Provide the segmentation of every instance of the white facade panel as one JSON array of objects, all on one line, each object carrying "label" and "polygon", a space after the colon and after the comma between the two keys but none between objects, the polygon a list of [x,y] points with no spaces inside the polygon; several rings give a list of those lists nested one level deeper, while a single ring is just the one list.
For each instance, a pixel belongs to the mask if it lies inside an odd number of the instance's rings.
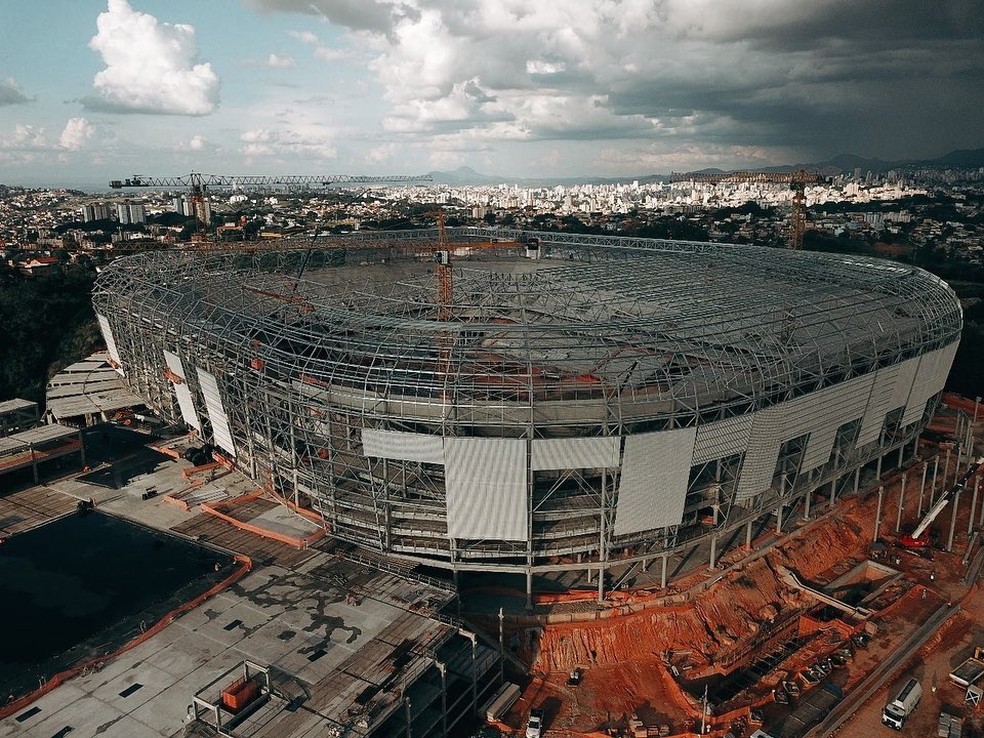
[{"label": "white facade panel", "polygon": [[373,429],[363,429],[362,434],[362,442],[365,455],[373,457],[437,464],[444,464],[444,440],[442,436],[396,431]]},{"label": "white facade panel", "polygon": [[186,376],[181,359],[174,353],[164,350],[164,357],[168,369],[176,376],[182,381],[172,383],[183,421],[189,426],[201,432],[202,428],[199,416],[195,407],[190,389],[185,380]]},{"label": "white facade panel", "polygon": [[536,439],[531,442],[531,467],[532,471],[577,469],[608,468],[619,466],[620,437],[596,437],[589,438]]},{"label": "white facade panel", "polygon": [[228,419],[224,408],[215,376],[198,367],[197,372],[209,419],[211,423],[215,444],[235,457],[236,451]]},{"label": "white facade panel", "polygon": [[746,452],[736,490],[736,500],[740,501],[761,493],[770,487],[778,458],[779,448],[783,440],[787,409],[782,404],[753,414],[753,421]]},{"label": "white facade panel", "polygon": [[97,321],[102,335],[106,344],[108,352],[115,365],[114,368],[120,375],[125,376],[119,351],[108,320],[105,316],[97,314]]},{"label": "white facade panel", "polygon": [[880,369],[876,373],[866,411],[864,415],[856,444],[857,449],[879,440],[886,415],[893,409],[892,404],[896,391],[896,385],[899,377],[902,372],[902,364],[898,364]]},{"label": "white facade panel", "polygon": [[809,433],[806,450],[799,470],[806,471],[820,467],[829,460],[837,430],[842,424],[864,417],[874,380],[873,373],[767,408],[755,414],[748,449],[739,480],[736,499],[743,500],[766,491],[772,484],[781,444]]},{"label": "white facade panel", "polygon": [[922,356],[901,422],[902,426],[919,421],[922,417],[927,401],[936,394],[943,389],[947,377],[949,373],[958,344],[954,343],[949,346],[934,351]]},{"label": "white facade panel", "polygon": [[451,538],[523,541],[528,540],[527,441],[520,439],[473,438],[449,438],[445,439],[445,469],[448,533]]},{"label": "white facade panel", "polygon": [[752,428],[753,415],[747,414],[698,426],[693,458],[693,464],[699,464],[744,452]]},{"label": "white facade panel", "polygon": [[898,409],[907,405],[908,400],[916,375],[921,357],[915,357],[905,361],[898,365],[899,369],[894,388],[892,398],[888,412]]},{"label": "white facade panel", "polygon": [[845,423],[865,418],[875,382],[875,372],[824,389],[803,399],[808,401],[803,403],[795,430],[799,432],[789,438],[808,432],[810,436],[800,468],[801,473],[823,466],[830,459],[838,428]]},{"label": "white facade panel", "polygon": [[682,522],[697,429],[693,427],[675,430],[626,436],[614,526],[614,535],[623,535],[675,525]]}]

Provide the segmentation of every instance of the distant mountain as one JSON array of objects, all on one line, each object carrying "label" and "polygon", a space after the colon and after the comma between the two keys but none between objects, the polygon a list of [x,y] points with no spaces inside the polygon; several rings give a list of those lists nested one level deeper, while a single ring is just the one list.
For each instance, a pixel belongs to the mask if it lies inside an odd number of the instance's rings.
[{"label": "distant mountain", "polygon": [[961,168],[977,168],[984,167],[984,149],[974,149],[972,150],[956,150],[949,153],[932,161],[942,166]]},{"label": "distant mountain", "polygon": [[451,171],[441,171],[435,170],[428,173],[434,183],[460,186],[473,185],[487,185],[503,183],[507,179],[500,177],[482,174],[467,166],[463,166]]},{"label": "distant mountain", "polygon": [[[984,149],[953,151],[936,159],[887,161],[876,158],[868,158],[853,154],[841,154],[824,161],[818,162],[758,168],[752,171],[773,172],[785,172],[803,169],[829,176],[852,173],[859,168],[862,174],[869,172],[884,173],[892,169],[901,170],[919,168],[973,168],[984,167]],[[654,174],[618,177],[568,177],[518,178],[483,174],[465,165],[451,171],[433,171],[429,173],[434,183],[455,186],[511,184],[527,187],[548,187],[562,185],[623,183],[637,181],[642,184],[669,180],[669,174]],[[704,174],[719,174],[725,171],[718,168],[706,168],[697,172]]]}]

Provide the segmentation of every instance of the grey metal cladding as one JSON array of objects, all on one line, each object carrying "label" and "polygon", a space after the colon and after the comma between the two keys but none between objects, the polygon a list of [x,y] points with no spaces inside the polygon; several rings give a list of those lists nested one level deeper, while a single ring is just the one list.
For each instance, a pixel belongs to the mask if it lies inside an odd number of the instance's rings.
[{"label": "grey metal cladding", "polygon": [[519,439],[472,438],[445,438],[445,473],[448,527],[448,537],[466,539],[494,539],[508,541],[524,541],[528,539],[527,454],[527,441]]},{"label": "grey metal cladding", "polygon": [[235,457],[236,451],[229,423],[215,376],[201,368],[197,368],[199,382],[205,402],[207,414],[211,423],[215,444]]},{"label": "grey metal cladding", "polygon": [[698,426],[692,463],[699,464],[722,458],[743,452],[746,446],[753,422],[753,415],[748,414],[704,424]]},{"label": "grey metal cladding", "polygon": [[697,429],[691,427],[675,430],[626,436],[619,487],[614,530],[615,535],[623,535],[677,525],[682,522]]},{"label": "grey metal cladding", "polygon": [[620,437],[598,437],[591,438],[534,439],[531,444],[531,470],[536,471],[599,468],[611,468],[619,465]]},{"label": "grey metal cladding", "polygon": [[363,451],[367,456],[424,463],[444,464],[444,439],[440,436],[424,434],[366,428],[362,430]]}]

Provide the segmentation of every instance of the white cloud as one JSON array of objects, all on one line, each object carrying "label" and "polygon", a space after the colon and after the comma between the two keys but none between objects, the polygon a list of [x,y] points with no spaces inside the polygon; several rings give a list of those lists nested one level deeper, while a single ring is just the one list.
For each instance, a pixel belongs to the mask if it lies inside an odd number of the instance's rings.
[{"label": "white cloud", "polygon": [[190,151],[199,152],[216,148],[201,134],[194,134],[188,139],[178,141],[173,147],[175,151],[186,152]]},{"label": "white cloud", "polygon": [[134,10],[126,0],[108,0],[108,10],[97,17],[97,32],[88,45],[101,55],[106,67],[95,76],[93,84],[97,98],[85,100],[88,107],[114,111],[197,116],[212,113],[218,105],[219,79],[209,63],[197,63],[197,48],[194,29],[191,25],[160,23],[154,16]]},{"label": "white cloud", "polygon": [[49,143],[45,135],[45,129],[27,124],[15,124],[12,134],[6,135],[0,134],[0,149],[25,151],[26,150],[45,150],[49,148]]},{"label": "white cloud", "polygon": [[313,52],[315,56],[325,61],[335,61],[348,58],[349,54],[339,49],[322,44],[320,38],[315,34],[309,31],[289,31],[289,35],[304,44],[313,48]]},{"label": "white cloud", "polygon": [[67,123],[59,138],[59,146],[64,149],[71,151],[77,151],[82,149],[93,135],[95,131],[94,127],[85,117],[76,117],[70,119]]},{"label": "white cloud", "polygon": [[249,159],[268,157],[280,159],[295,158],[303,161],[333,159],[337,158],[337,151],[328,133],[312,131],[302,133],[297,131],[262,128],[244,132],[239,138],[243,142],[242,153]]},{"label": "white cloud", "polygon": [[289,56],[281,56],[274,53],[270,53],[267,58],[266,65],[272,68],[289,68],[297,66],[295,60]]}]

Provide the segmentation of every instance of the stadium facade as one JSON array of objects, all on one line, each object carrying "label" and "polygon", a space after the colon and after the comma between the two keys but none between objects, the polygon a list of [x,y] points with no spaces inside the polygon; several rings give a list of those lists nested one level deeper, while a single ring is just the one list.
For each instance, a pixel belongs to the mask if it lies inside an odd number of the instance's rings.
[{"label": "stadium facade", "polygon": [[119,259],[102,273],[93,298],[107,347],[127,384],[164,417],[186,424],[264,487],[319,510],[334,536],[373,550],[452,570],[526,573],[528,591],[533,573],[579,566],[597,575],[613,564],[664,556],[672,552],[718,538],[767,515],[808,514],[811,498],[857,487],[862,470],[890,468],[911,454],[938,401],[963,327],[959,301],[946,283],[915,267],[855,256],[794,252],[746,246],[482,229],[450,229],[453,282],[450,304],[435,275],[433,230],[353,235],[300,248],[246,252],[154,252]]}]

